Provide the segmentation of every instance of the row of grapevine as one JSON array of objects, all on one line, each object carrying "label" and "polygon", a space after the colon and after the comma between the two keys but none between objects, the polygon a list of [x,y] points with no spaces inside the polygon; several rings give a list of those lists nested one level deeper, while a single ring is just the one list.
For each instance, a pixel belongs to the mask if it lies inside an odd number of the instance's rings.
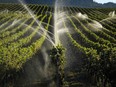
[{"label": "row of grapevine", "polygon": [[[65,29],[66,29],[67,33],[67,38],[70,38],[70,40],[74,47],[76,47],[78,51],[80,51],[83,55],[82,60],[85,59],[87,63],[88,64],[86,68],[91,74],[91,75],[96,75],[95,77],[96,78],[105,79],[105,78],[109,79],[104,72],[104,67],[107,68],[109,68],[105,65],[101,63],[104,62],[105,62],[109,63],[104,58],[108,59],[111,57],[109,57],[110,55],[106,53],[109,52],[111,50],[113,50],[113,52],[115,52],[114,49],[116,48],[116,43],[115,34],[116,36],[115,32],[114,32],[109,29],[104,28],[99,31],[93,31],[96,30],[95,27],[91,26],[88,27],[87,24],[93,20],[89,19],[79,19],[75,14],[79,12],[81,12],[76,10],[81,10],[82,13],[85,14],[85,10],[81,8],[76,9],[72,8],[67,7],[69,8],[64,8],[65,10],[63,11],[68,11],[68,14],[70,15],[65,14],[65,20],[63,21]],[[70,86],[74,85],[75,84],[75,86],[78,86],[78,81],[76,84],[74,79],[78,79],[78,75],[77,74],[77,78],[75,76],[70,78],[74,78],[72,82],[69,82]],[[92,13],[91,12],[89,16],[92,16],[90,17],[91,19],[93,14],[94,15],[97,13],[95,12]],[[101,18],[99,19],[98,18],[93,16],[94,19],[99,21],[99,20],[103,20]],[[101,13],[100,17],[104,16],[104,12],[103,14]],[[73,71],[73,73],[78,73],[78,71]],[[110,62],[114,61],[113,60],[114,59],[110,59],[113,61],[108,61]],[[87,13],[90,10],[89,8],[88,11],[86,10]],[[101,75],[104,75],[104,77],[99,76]],[[101,72],[98,71],[101,69]],[[66,81],[70,81],[69,79]],[[77,58],[80,57],[79,55]],[[90,29],[93,28],[93,30]],[[100,67],[101,65],[102,67],[102,68]],[[99,74],[98,77],[97,74],[98,74]],[[98,9],[93,9],[96,10]],[[113,58],[112,56],[111,58]],[[99,79],[95,79],[97,80]],[[111,82],[110,84],[112,84]],[[105,26],[105,23],[104,24]],[[111,53],[112,55],[112,52]],[[93,74],[92,73],[93,71]]]},{"label": "row of grapevine", "polygon": [[[29,8],[33,10],[36,15],[35,20],[31,18],[31,16],[28,17],[24,16],[19,16],[21,15],[17,13],[16,17],[14,14],[7,17],[5,18],[3,15],[4,25],[1,26],[1,29],[0,34],[1,32],[0,39],[0,49],[0,65],[1,65],[0,69],[4,70],[0,72],[1,73],[6,71],[7,70],[16,69],[20,69],[24,63],[34,55],[41,47],[46,38],[47,32],[49,28],[52,17],[52,14],[49,13],[49,16],[48,14],[44,14],[44,11],[43,6],[36,6],[30,5]],[[13,26],[6,26],[4,30],[3,27],[7,24],[13,22],[14,19],[20,20]],[[46,6],[45,7],[46,11],[52,10],[53,9]],[[39,29],[42,29],[42,30],[43,31],[47,31],[40,34],[39,33]],[[33,31],[29,33],[30,34],[25,35],[28,31]],[[38,34],[38,39],[37,37],[34,41],[34,36],[35,38]],[[44,22],[47,22],[43,25],[46,27],[42,26]],[[36,20],[38,20],[39,25],[38,25]],[[41,9],[40,10],[36,12],[37,9]],[[9,20],[7,19],[12,20],[12,22],[10,21],[6,21]],[[14,18],[10,19],[10,17],[14,16],[12,17]],[[25,13],[24,7],[23,10]],[[10,13],[11,12],[7,13],[10,14]],[[19,9],[15,10],[16,11]],[[45,27],[45,30],[43,30],[44,29]],[[13,12],[13,9],[12,10]],[[15,26],[16,25],[18,26]],[[23,28],[25,29],[22,29]]]}]

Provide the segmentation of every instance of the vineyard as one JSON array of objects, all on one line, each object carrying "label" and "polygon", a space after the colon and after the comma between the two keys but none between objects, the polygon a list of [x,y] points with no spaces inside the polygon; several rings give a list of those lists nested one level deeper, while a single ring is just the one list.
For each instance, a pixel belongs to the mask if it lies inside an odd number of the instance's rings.
[{"label": "vineyard", "polygon": [[[116,8],[89,8],[67,7],[59,7],[58,10],[58,21],[57,25],[58,29],[59,41],[66,50],[65,57],[66,55],[65,74],[65,83],[66,87],[116,87],[116,77],[114,76],[116,72],[116,13],[115,15]],[[38,79],[42,78],[45,74],[43,73],[47,73],[48,77],[46,77],[51,79],[52,75],[53,77],[51,66],[47,67],[47,71],[46,68],[48,61],[44,57],[43,50],[45,47],[48,52],[54,45],[54,34],[53,36],[54,30],[54,7],[45,5],[37,5],[31,4],[27,5],[27,9],[19,4],[0,4],[0,84],[4,87],[38,87],[38,84],[42,86],[39,87],[53,87],[47,85],[53,82],[50,80],[42,84]],[[38,71],[43,74],[38,75]],[[31,15],[30,11],[33,13]]]}]

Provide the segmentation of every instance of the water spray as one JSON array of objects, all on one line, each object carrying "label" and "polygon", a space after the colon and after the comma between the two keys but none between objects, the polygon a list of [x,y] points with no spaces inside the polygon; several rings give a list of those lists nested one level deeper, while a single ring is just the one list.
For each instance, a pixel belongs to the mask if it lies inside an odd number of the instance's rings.
[{"label": "water spray", "polygon": [[[46,36],[46,39],[52,43],[53,47],[50,51],[50,54],[51,62],[53,65],[54,67],[55,65],[55,75],[53,80],[55,81],[56,85],[56,87],[63,87],[64,85],[64,71],[65,57],[65,50],[62,45],[59,45],[59,41],[58,28],[58,21],[59,23],[58,19],[58,15],[59,17],[58,12],[58,4],[57,6],[58,0],[56,0],[55,4],[54,19],[54,35],[53,33],[54,37],[54,44],[51,38],[50,39],[49,35],[46,34],[51,32],[46,31],[42,26],[41,29],[42,30],[43,30]],[[35,20],[35,21],[39,26],[39,21],[37,20],[36,19],[33,12],[26,6],[22,0],[21,1],[19,0],[19,1],[22,5],[27,11],[31,17]],[[37,33],[41,35],[40,31],[39,33],[38,31]],[[45,66],[45,69],[47,66],[49,65]]]},{"label": "water spray", "polygon": [[58,22],[58,4],[57,6],[58,0],[56,0],[55,4],[54,13],[54,33],[55,43],[57,47],[58,43],[59,40],[57,30],[58,32],[57,20]]},{"label": "water spray", "polygon": [[58,0],[55,1],[54,17],[54,36],[55,40],[54,38],[55,45],[56,46],[51,49],[51,54],[50,55],[52,63],[55,67],[55,73],[54,80],[56,84],[56,87],[64,87],[64,71],[65,57],[65,50],[63,46],[59,44],[59,39],[58,28],[59,24],[58,26],[59,19],[58,21],[59,17],[58,7],[59,9],[58,5],[59,7],[58,2]]}]

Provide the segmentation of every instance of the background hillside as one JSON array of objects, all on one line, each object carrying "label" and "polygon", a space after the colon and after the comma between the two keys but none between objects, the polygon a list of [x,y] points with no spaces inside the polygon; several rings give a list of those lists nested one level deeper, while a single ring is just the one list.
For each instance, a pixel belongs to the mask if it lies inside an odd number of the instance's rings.
[{"label": "background hillside", "polygon": [[[115,8],[116,7],[116,3],[109,2],[107,3],[102,4],[100,3],[95,2],[92,0],[60,0],[58,1],[62,4],[60,5],[67,6],[74,6],[81,7],[90,8],[95,7],[99,7],[110,8],[108,7],[112,8]],[[54,5],[55,0],[23,0],[27,3],[30,4],[43,4],[50,5]],[[0,0],[1,3],[20,3],[16,0]]]}]

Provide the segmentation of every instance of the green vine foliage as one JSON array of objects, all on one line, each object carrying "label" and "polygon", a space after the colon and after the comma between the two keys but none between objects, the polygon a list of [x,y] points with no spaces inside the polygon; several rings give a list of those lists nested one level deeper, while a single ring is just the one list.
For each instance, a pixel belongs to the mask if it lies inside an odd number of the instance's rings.
[{"label": "green vine foliage", "polygon": [[50,55],[52,62],[55,67],[56,71],[55,80],[57,84],[56,83],[57,87],[64,87],[64,72],[65,58],[65,48],[64,48],[60,45],[57,46],[52,48],[54,49],[51,50],[51,55]]},{"label": "green vine foliage", "polygon": [[114,87],[116,86],[115,82],[116,84],[115,72],[116,74],[116,48],[106,48],[108,49],[104,49],[100,52],[99,53],[98,55],[97,52],[92,50],[88,49],[88,52],[86,52],[86,61],[83,63],[85,63],[85,67],[84,65],[86,71],[89,73],[91,80],[94,80],[95,81],[97,86],[100,87],[108,87],[106,86],[110,87]]}]

